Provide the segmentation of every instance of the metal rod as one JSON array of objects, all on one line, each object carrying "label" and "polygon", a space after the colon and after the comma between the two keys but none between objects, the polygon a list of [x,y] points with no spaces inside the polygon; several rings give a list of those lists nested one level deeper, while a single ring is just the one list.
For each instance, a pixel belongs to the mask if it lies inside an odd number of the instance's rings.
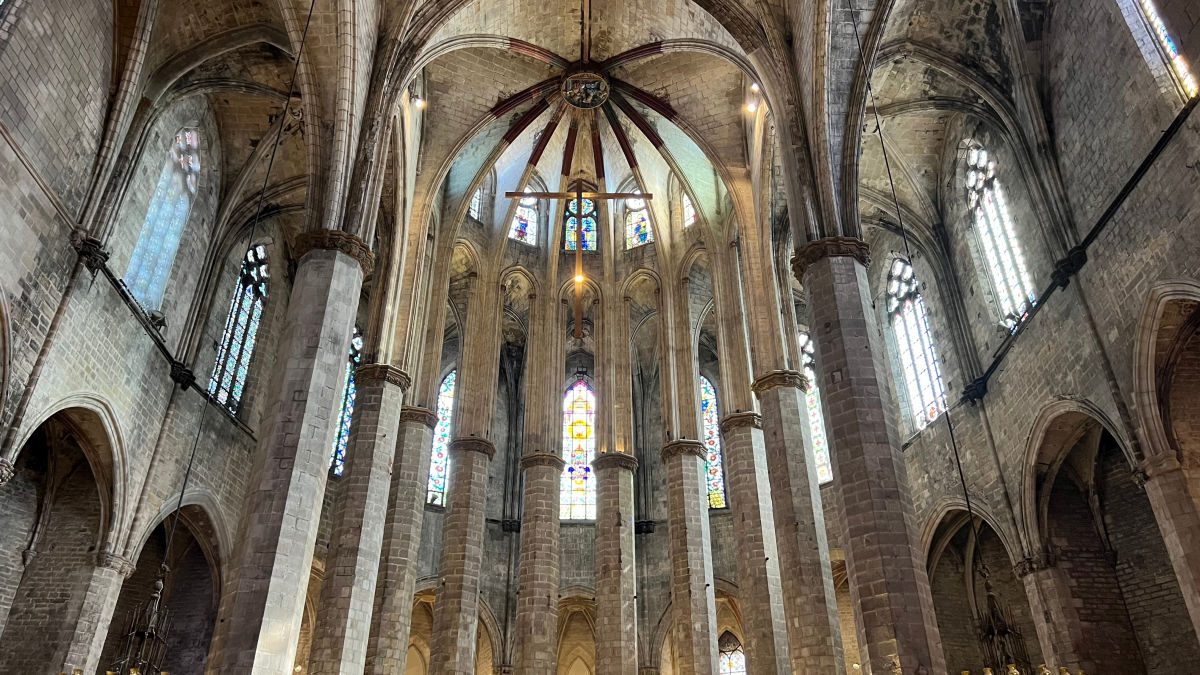
[{"label": "metal rod", "polygon": [[633,199],[652,200],[654,195],[649,193],[631,192],[543,192],[532,191],[526,192],[509,191],[505,193],[505,197],[512,199],[534,198],[543,199],[573,199],[579,197],[591,199],[607,199],[616,200]]}]

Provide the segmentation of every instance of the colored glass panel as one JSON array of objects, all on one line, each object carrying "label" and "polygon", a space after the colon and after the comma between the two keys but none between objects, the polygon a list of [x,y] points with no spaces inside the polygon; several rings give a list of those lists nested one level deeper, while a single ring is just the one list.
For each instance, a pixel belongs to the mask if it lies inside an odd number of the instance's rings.
[{"label": "colored glass panel", "polygon": [[833,477],[830,454],[825,428],[821,401],[815,369],[815,347],[813,341],[808,333],[801,332],[800,336],[803,364],[803,372],[809,383],[806,393],[806,404],[811,435],[813,458],[817,472],[818,482],[824,484],[832,481]]},{"label": "colored glass panel", "polygon": [[336,476],[343,475],[351,424],[356,398],[356,391],[355,372],[360,364],[363,341],[361,330],[356,327],[349,350],[344,383],[343,396],[331,460],[331,471]]},{"label": "colored glass panel", "polygon": [[1150,0],[1140,0],[1140,6],[1152,33],[1170,66],[1172,71],[1189,99],[1200,93],[1200,88],[1195,77],[1191,73],[1186,61],[1179,52],[1178,48],[1157,11],[1154,3]]},{"label": "colored glass panel", "polygon": [[563,458],[566,464],[561,480],[560,493],[560,520],[594,520],[596,515],[596,487],[591,465],[595,457],[595,416],[596,400],[593,390],[581,379],[574,384],[564,397],[563,408]]},{"label": "colored glass panel", "polygon": [[1021,246],[1016,236],[1004,194],[996,177],[996,162],[989,158],[988,151],[973,147],[968,153],[966,183],[969,207],[972,212],[976,231],[997,299],[1006,324],[1012,329],[1026,316],[1036,297],[1036,292],[1026,266]]},{"label": "colored glass panel", "polygon": [[451,371],[443,380],[439,389],[436,412],[438,420],[433,432],[433,440],[429,478],[427,488],[427,503],[439,506],[445,506],[445,502],[449,471],[449,447],[451,439],[456,381],[456,371]]},{"label": "colored glass panel", "polygon": [[647,207],[644,199],[635,198],[626,200],[625,230],[626,248],[631,249],[654,241]]},{"label": "colored glass panel", "polygon": [[195,192],[200,165],[198,153],[198,133],[194,130],[183,130],[177,134],[161,171],[133,252],[131,256],[123,279],[131,294],[146,310],[155,310],[160,307]]},{"label": "colored glass panel", "polygon": [[887,284],[887,306],[904,377],[904,383],[914,427],[919,430],[938,416],[945,408],[945,397],[940,367],[933,343],[923,299],[911,264],[901,258],[893,262]]},{"label": "colored glass panel", "polygon": [[682,204],[682,219],[684,227],[689,227],[694,225],[697,219],[696,211],[693,203],[689,196],[685,193],[684,193],[681,200]]},{"label": "colored glass panel", "polygon": [[208,388],[210,395],[229,412],[236,415],[240,406],[259,327],[268,284],[269,274],[265,246],[253,245],[247,252],[243,260],[238,281],[238,287],[233,297]]},{"label": "colored glass panel", "polygon": [[727,506],[720,435],[720,414],[715,389],[707,378],[702,376],[700,380],[701,410],[706,458],[706,486],[710,508],[723,508]]},{"label": "colored glass panel", "polygon": [[577,229],[578,219],[582,216],[583,251],[597,251],[597,234],[595,202],[591,199],[582,200],[583,208],[582,213],[579,212],[577,200],[572,199],[567,202],[567,217],[565,221],[565,230],[564,235],[565,249],[571,251],[575,250],[578,237]]},{"label": "colored glass panel", "polygon": [[472,197],[469,207],[469,216],[477,220],[480,219],[482,203],[482,188],[476,190]]},{"label": "colored glass panel", "polygon": [[[537,239],[538,209],[538,200],[534,197],[525,197],[520,200],[510,228],[509,237],[524,244],[536,245]],[[530,188],[526,187],[524,192],[531,192]]]},{"label": "colored glass panel", "polygon": [[722,634],[718,642],[718,674],[723,675],[743,675],[747,673],[746,657],[742,646],[734,635],[728,631]]}]

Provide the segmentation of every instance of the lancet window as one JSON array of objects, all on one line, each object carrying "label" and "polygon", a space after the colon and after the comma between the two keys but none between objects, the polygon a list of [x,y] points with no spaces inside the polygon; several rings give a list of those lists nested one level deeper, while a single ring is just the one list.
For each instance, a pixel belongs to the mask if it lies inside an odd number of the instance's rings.
[{"label": "lancet window", "polygon": [[469,206],[468,215],[478,221],[481,215],[482,203],[482,188],[478,188],[472,196]]},{"label": "lancet window", "polygon": [[710,508],[723,508],[727,507],[726,492],[720,434],[720,413],[715,389],[707,378],[700,376],[701,411],[706,459],[706,489]]},{"label": "lancet window", "polygon": [[745,653],[739,640],[731,633],[727,631],[720,636],[718,641],[719,657],[719,667],[718,671],[720,675],[746,675],[747,670]]},{"label": "lancet window", "polygon": [[[524,244],[537,245],[537,230],[539,214],[537,198],[531,196],[520,199],[510,227],[509,237]],[[531,192],[531,188],[526,187],[525,192]]]},{"label": "lancet window", "polygon": [[578,220],[582,218],[583,251],[597,251],[597,239],[596,206],[594,200],[584,198],[580,209],[579,200],[573,199],[567,201],[564,238],[565,250],[575,251],[578,235],[576,231]]},{"label": "lancet window", "polygon": [[833,478],[830,454],[825,428],[820,393],[818,388],[815,367],[815,348],[811,335],[802,331],[799,335],[803,364],[803,372],[809,384],[805,397],[812,442],[812,451],[819,484],[829,483]]},{"label": "lancet window", "polygon": [[167,283],[196,191],[200,167],[197,130],[185,129],[177,133],[161,171],[136,244],[124,276],[124,282],[134,297],[147,311],[160,308]]},{"label": "lancet window", "polygon": [[445,506],[449,469],[449,448],[452,430],[456,381],[456,371],[452,371],[445,376],[440,384],[436,408],[437,422],[433,432],[433,443],[431,455],[430,471],[427,488],[427,503],[438,506]]},{"label": "lancet window", "polygon": [[591,465],[595,457],[595,432],[596,398],[592,390],[584,380],[578,380],[565,394],[563,404],[563,458],[566,465],[561,479],[560,496],[560,520],[594,520],[596,515],[596,487]]},{"label": "lancet window", "polygon": [[1200,87],[1195,76],[1191,72],[1187,62],[1180,53],[1176,44],[1159,14],[1152,0],[1139,0],[1139,4],[1142,14],[1159,50],[1162,54],[1179,86],[1189,99],[1200,93]]},{"label": "lancet window", "polygon": [[351,341],[346,368],[342,401],[338,420],[337,429],[331,460],[331,471],[336,476],[343,475],[353,413],[355,408],[356,392],[355,372],[360,364],[363,339],[361,329],[356,327]]},{"label": "lancet window", "polygon": [[244,256],[238,279],[238,285],[232,299],[208,389],[209,393],[232,414],[236,414],[240,406],[260,324],[267,291],[269,273],[266,248],[262,244],[251,245]]},{"label": "lancet window", "polygon": [[936,355],[924,303],[919,288],[919,283],[909,262],[903,259],[896,259],[891,267],[887,284],[887,308],[904,378],[904,392],[914,428],[920,429],[938,416],[945,408],[945,397],[939,362]]},{"label": "lancet window", "polygon": [[650,223],[649,214],[646,201],[640,198],[632,198],[625,201],[626,212],[625,216],[626,248],[631,249],[654,241],[653,234]]},{"label": "lancet window", "polygon": [[1005,194],[996,178],[996,162],[985,149],[975,147],[968,150],[966,184],[970,208],[983,255],[1004,322],[1012,329],[1022,320],[1035,300],[1036,293],[1026,265],[1021,245],[1015,234]]},{"label": "lancet window", "polygon": [[681,200],[682,221],[684,227],[689,227],[695,224],[697,217],[696,210],[692,201],[687,193],[683,193]]}]

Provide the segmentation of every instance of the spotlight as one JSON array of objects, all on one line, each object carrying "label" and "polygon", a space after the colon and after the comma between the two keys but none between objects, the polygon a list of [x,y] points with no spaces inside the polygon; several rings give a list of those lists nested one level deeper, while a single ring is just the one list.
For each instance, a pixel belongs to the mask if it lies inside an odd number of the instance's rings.
[{"label": "spotlight", "polygon": [[420,109],[424,109],[426,106],[426,100],[418,96],[414,101],[416,108]]},{"label": "spotlight", "polygon": [[757,112],[758,107],[757,103],[751,102],[746,105],[746,110],[751,113]]},{"label": "spotlight", "polygon": [[583,283],[584,281],[584,276],[582,275],[576,275],[573,280],[577,283]]},{"label": "spotlight", "polygon": [[752,83],[750,87],[750,88],[752,92],[756,93],[760,92],[760,86],[756,83]]}]

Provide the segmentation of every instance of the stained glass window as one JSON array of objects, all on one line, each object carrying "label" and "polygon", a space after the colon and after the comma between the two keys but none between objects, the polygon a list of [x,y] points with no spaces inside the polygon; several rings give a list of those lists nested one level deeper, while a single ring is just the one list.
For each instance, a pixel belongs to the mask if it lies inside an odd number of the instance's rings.
[{"label": "stained glass window", "polygon": [[563,458],[566,464],[561,480],[560,495],[560,520],[594,520],[596,515],[596,487],[590,464],[595,459],[595,417],[596,399],[593,391],[583,380],[576,382],[564,396],[563,409]]},{"label": "stained glass window", "polygon": [[[519,201],[517,209],[510,227],[509,237],[524,244],[536,245],[537,241],[538,209],[538,199],[534,197],[524,197]],[[531,192],[530,188],[526,187],[524,192]]]},{"label": "stained glass window", "polygon": [[719,656],[719,675],[746,675],[747,671],[745,654],[741,644],[733,634],[727,631],[718,640]]},{"label": "stained glass window", "polygon": [[803,372],[809,383],[806,395],[806,404],[811,434],[813,456],[817,472],[818,482],[822,484],[830,482],[833,478],[830,455],[825,429],[821,400],[815,370],[815,347],[813,341],[808,333],[803,332],[799,334],[803,363]]},{"label": "stained glass window", "polygon": [[1180,53],[1165,24],[1160,17],[1154,4],[1151,0],[1139,0],[1140,7],[1159,48],[1168,62],[1175,77],[1189,99],[1200,93],[1200,88],[1195,77],[1191,73],[1187,63]]},{"label": "stained glass window", "polygon": [[1024,318],[1035,299],[1035,290],[1027,269],[1020,244],[1015,234],[1005,195],[995,175],[996,163],[982,148],[972,148],[967,155],[968,168],[966,179],[968,202],[995,293],[1006,323],[1012,329]]},{"label": "stained glass window", "polygon": [[682,206],[682,220],[684,227],[689,227],[695,224],[697,217],[695,208],[693,203],[689,196],[685,193],[684,193],[681,200]]},{"label": "stained glass window", "polygon": [[266,250],[262,244],[250,246],[244,257],[238,279],[238,286],[232,299],[208,389],[210,394],[233,415],[237,413],[241,402],[267,293],[269,275]]},{"label": "stained glass window", "polygon": [[707,378],[701,376],[700,381],[702,423],[706,456],[706,485],[710,509],[727,507],[720,435],[720,415],[715,388]]},{"label": "stained glass window", "polygon": [[198,132],[194,130],[181,130],[175,137],[167,158],[161,171],[136,244],[124,276],[124,282],[138,302],[147,310],[155,310],[160,307],[167,282],[196,190],[199,168]]},{"label": "stained glass window", "polygon": [[650,224],[646,200],[638,198],[625,200],[626,213],[625,217],[626,239],[626,248],[631,249],[654,241],[653,234]]},{"label": "stained glass window", "polygon": [[567,214],[564,237],[565,249],[572,251],[576,249],[578,218],[582,217],[583,251],[595,251],[597,247],[597,235],[595,202],[591,199],[582,199],[583,210],[581,214],[576,199],[572,199],[567,202]]},{"label": "stained glass window", "polygon": [[343,474],[352,418],[356,399],[356,391],[355,372],[360,363],[363,340],[361,330],[356,326],[349,350],[344,383],[343,396],[331,460],[331,470],[336,477]]},{"label": "stained glass window", "polygon": [[431,455],[430,472],[427,489],[427,503],[444,507],[449,471],[449,446],[451,437],[454,409],[454,401],[456,382],[456,371],[452,371],[444,377],[439,388],[436,411],[438,420],[433,432],[433,442]]},{"label": "stained glass window", "polygon": [[482,188],[476,190],[472,197],[469,207],[469,216],[477,220],[481,217],[482,197]]},{"label": "stained glass window", "polygon": [[920,429],[939,415],[945,408],[945,398],[941,374],[918,281],[909,261],[897,258],[892,264],[887,284],[887,307],[899,354],[910,411],[915,428]]}]

